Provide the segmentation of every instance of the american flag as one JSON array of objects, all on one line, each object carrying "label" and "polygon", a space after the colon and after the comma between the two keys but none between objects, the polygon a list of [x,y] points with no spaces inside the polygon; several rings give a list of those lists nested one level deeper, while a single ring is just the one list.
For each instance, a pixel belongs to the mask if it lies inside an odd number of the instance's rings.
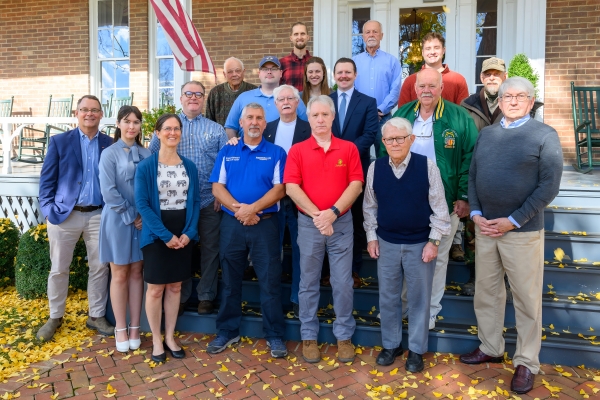
[{"label": "american flag", "polygon": [[214,65],[203,42],[194,26],[190,17],[183,9],[179,0],[150,0],[157,17],[165,32],[167,40],[175,58],[182,70],[189,71],[200,71],[215,74],[215,80],[216,76]]}]

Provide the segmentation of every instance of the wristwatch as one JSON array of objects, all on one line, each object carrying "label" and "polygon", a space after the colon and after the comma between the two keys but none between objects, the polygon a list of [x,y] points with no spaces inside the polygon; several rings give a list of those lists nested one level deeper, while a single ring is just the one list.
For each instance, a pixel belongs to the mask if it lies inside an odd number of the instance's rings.
[{"label": "wristwatch", "polygon": [[436,247],[440,245],[440,240],[432,239],[431,238],[427,241],[430,243],[434,244]]},{"label": "wristwatch", "polygon": [[338,207],[333,206],[329,208],[334,212],[334,214],[337,216],[335,217],[339,217],[341,213],[340,213],[339,209],[336,208]]}]

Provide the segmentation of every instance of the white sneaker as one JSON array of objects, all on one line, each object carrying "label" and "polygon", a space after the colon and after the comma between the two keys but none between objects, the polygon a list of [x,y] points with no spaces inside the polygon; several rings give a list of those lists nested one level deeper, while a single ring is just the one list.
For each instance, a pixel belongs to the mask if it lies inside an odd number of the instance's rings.
[{"label": "white sneaker", "polygon": [[436,316],[430,316],[429,325],[429,330],[431,330],[435,328],[436,322]]}]

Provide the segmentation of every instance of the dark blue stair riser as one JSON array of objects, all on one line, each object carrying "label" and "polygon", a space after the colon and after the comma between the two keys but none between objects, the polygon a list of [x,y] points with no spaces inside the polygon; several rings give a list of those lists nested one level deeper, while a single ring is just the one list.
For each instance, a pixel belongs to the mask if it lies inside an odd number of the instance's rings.
[{"label": "dark blue stair riser", "polygon": [[[565,209],[565,207],[560,207],[557,209],[549,207],[545,209],[544,218],[545,226],[545,230],[557,232],[568,231],[568,232],[579,231],[591,233],[600,231],[600,208],[594,209],[585,209],[581,210],[573,209]],[[600,199],[598,199],[598,205],[600,205]]]},{"label": "dark blue stair riser", "polygon": [[565,235],[558,233],[547,233],[545,237],[544,258],[549,261],[555,259],[555,250],[560,247],[571,260],[564,259],[564,262],[572,265],[574,260],[586,259],[590,262],[595,261],[600,261],[600,236],[569,235]]},{"label": "dark blue stair riser", "polygon": [[600,196],[597,191],[593,192],[570,191],[562,190],[557,196],[551,203],[550,206],[567,207],[592,208],[597,208],[600,203]]}]

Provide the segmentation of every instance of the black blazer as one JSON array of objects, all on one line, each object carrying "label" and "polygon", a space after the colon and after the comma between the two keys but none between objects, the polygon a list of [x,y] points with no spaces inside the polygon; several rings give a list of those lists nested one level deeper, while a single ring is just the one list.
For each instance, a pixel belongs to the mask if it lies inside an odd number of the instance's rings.
[{"label": "black blazer", "polygon": [[[292,145],[296,144],[310,138],[311,134],[311,128],[308,122],[303,120],[297,116]],[[268,123],[264,132],[263,137],[268,141],[275,144],[275,139],[280,118],[275,120]]]},{"label": "black blazer", "polygon": [[345,118],[343,130],[340,131],[338,103],[338,95],[336,91],[329,95],[334,103],[336,113],[332,128],[332,132],[336,137],[353,142],[357,147],[360,154],[363,168],[363,173],[366,174],[370,161],[370,148],[374,143],[379,127],[379,120],[376,99],[361,93],[355,88],[349,103]]}]

